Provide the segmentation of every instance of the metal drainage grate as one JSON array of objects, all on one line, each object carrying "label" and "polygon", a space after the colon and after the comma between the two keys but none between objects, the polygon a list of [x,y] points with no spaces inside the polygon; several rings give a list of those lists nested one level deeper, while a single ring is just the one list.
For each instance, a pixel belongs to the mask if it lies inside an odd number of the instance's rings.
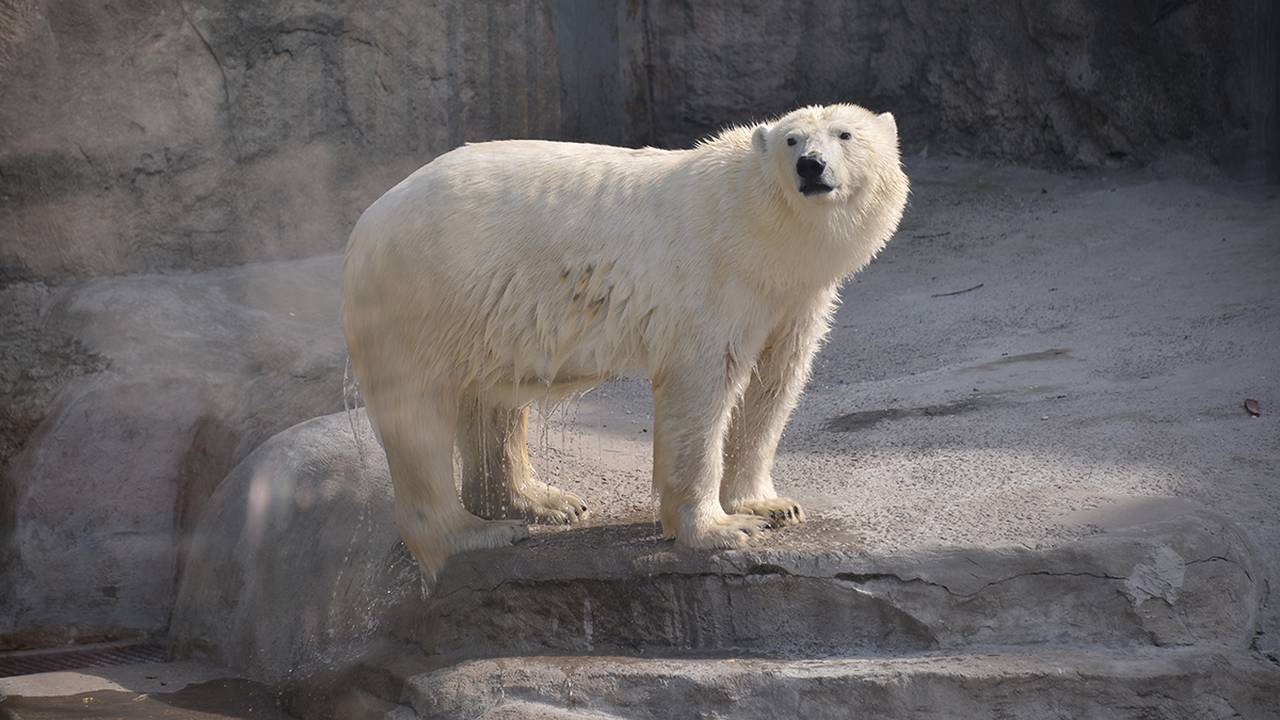
[{"label": "metal drainage grate", "polygon": [[118,665],[164,662],[167,658],[164,646],[153,643],[115,643],[72,647],[68,648],[0,653],[0,677],[7,677],[49,672]]}]

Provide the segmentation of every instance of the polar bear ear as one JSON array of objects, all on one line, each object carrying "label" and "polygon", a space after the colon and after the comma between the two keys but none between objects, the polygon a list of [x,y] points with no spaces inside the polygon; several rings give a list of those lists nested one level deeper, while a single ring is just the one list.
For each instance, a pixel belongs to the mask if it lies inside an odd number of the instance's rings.
[{"label": "polar bear ear", "polygon": [[759,125],[754,131],[752,137],[752,146],[755,151],[762,154],[767,150],[767,135],[771,128],[767,125]]},{"label": "polar bear ear", "polygon": [[885,112],[877,115],[877,121],[887,130],[896,136],[897,132],[896,122],[894,116],[889,112]]}]

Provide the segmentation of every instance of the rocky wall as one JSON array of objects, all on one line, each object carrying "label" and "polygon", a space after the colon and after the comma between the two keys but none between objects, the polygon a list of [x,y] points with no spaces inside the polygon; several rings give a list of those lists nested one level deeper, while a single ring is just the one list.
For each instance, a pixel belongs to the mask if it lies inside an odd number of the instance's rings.
[{"label": "rocky wall", "polygon": [[549,8],[545,2],[501,3],[449,2],[421,3],[174,1],[99,2],[15,0],[24,22],[6,28],[0,62],[0,281],[40,280],[170,269],[192,269],[338,251],[358,213],[388,187],[431,157],[464,141],[506,136],[555,136],[560,128],[560,79]]},{"label": "rocky wall", "polygon": [[812,1],[799,3],[663,0],[587,3],[558,0],[408,2],[176,0],[109,2],[9,0],[0,5],[0,168],[0,282],[209,267],[337,251],[359,211],[413,168],[462,142],[505,137],[563,138],[636,145],[681,146],[728,123],[762,118],[803,103],[852,101],[895,112],[909,152],[950,153],[1068,166],[1151,161],[1170,149],[1186,150],[1259,175],[1275,164],[1276,52],[1268,33],[1280,16],[1265,2],[1146,0],[1140,2],[989,0],[937,4],[923,0]]}]

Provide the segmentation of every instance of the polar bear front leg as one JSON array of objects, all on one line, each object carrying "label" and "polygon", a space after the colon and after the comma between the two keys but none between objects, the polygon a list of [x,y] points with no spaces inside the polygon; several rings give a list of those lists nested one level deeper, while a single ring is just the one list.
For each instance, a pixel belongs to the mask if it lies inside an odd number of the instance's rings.
[{"label": "polar bear front leg", "polygon": [[790,498],[777,496],[771,474],[776,449],[786,423],[797,403],[808,376],[814,355],[826,330],[826,313],[815,313],[812,317],[786,322],[773,332],[756,362],[756,366],[741,400],[734,409],[725,445],[725,472],[720,488],[720,503],[726,512],[753,514],[769,518],[774,526],[797,524],[805,518],[801,505]]},{"label": "polar bear front leg", "polygon": [[[654,407],[654,485],[659,495],[664,536],[690,547],[704,549],[743,547],[761,534],[768,524],[768,519],[749,514],[728,514],[721,507],[718,492],[723,466],[723,442],[731,408],[745,379],[745,370],[731,362],[721,363],[688,364],[667,371],[653,381]],[[718,366],[728,371],[728,375],[714,371]]]},{"label": "polar bear front leg", "polygon": [[464,506],[475,515],[490,519],[523,519],[535,523],[570,524],[581,521],[587,514],[587,506],[579,497],[536,480],[527,452],[528,407],[515,410],[484,402],[481,398],[473,396],[463,400],[458,425],[458,445],[462,459],[462,498]]}]

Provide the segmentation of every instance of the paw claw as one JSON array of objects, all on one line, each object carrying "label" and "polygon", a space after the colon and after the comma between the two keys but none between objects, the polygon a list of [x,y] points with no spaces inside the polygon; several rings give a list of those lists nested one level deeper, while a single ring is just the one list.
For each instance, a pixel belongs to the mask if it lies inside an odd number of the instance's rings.
[{"label": "paw claw", "polygon": [[571,525],[584,519],[588,512],[588,506],[577,496],[546,484],[531,480],[529,485],[517,493],[512,502],[512,508],[515,515],[534,523],[565,525]]},{"label": "paw claw", "polygon": [[788,498],[772,498],[740,501],[732,505],[731,511],[736,513],[753,514],[767,519],[769,528],[778,528],[799,523],[804,521],[804,514],[802,508],[795,501]]},{"label": "paw claw", "polygon": [[690,531],[679,533],[677,538],[682,544],[699,549],[745,548],[750,542],[762,537],[762,531],[768,527],[767,519],[752,515],[736,514],[724,516],[720,519]]}]

